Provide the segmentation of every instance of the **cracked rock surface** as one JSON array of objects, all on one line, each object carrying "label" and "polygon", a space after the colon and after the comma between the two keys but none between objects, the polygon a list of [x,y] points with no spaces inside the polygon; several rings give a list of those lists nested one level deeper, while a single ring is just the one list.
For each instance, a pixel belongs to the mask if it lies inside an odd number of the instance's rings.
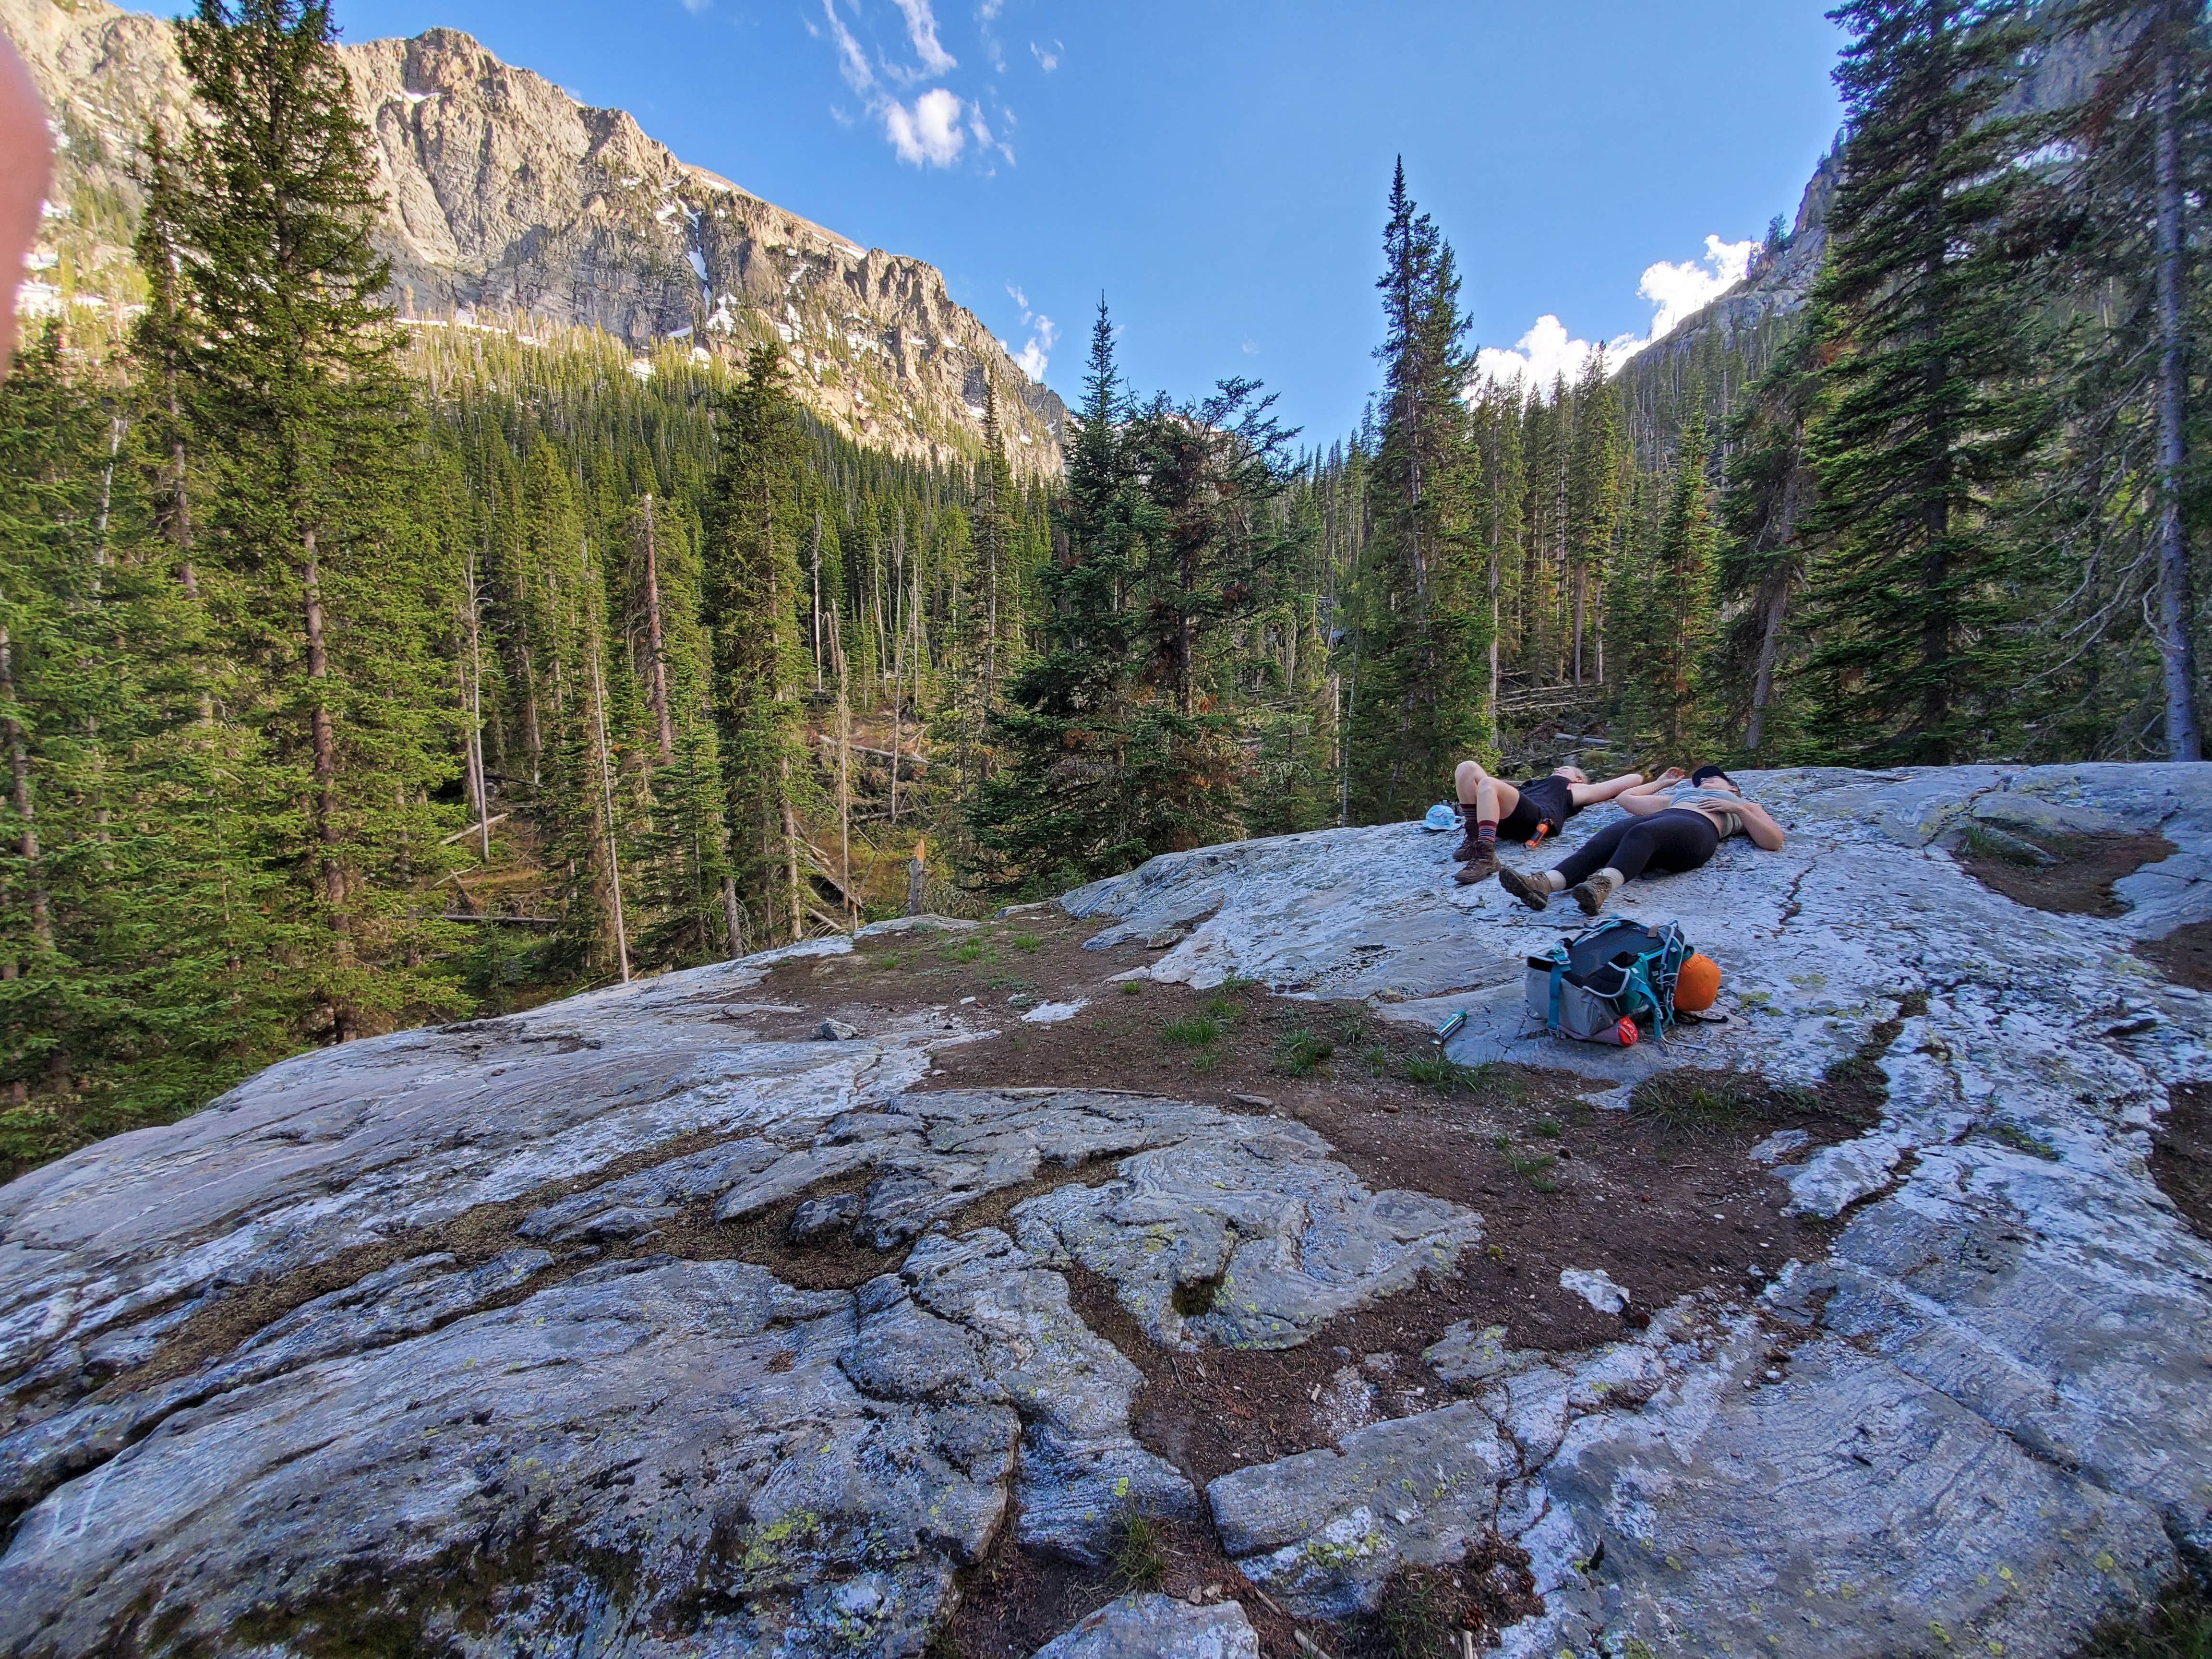
[{"label": "cracked rock surface", "polygon": [[[1673,1066],[1752,1067],[1781,1082],[1812,1083],[1889,1024],[1874,1054],[1889,1097],[1877,1127],[1782,1170],[1801,1211],[1843,1219],[1828,1258],[1801,1266],[1722,1338],[1643,1347],[1664,1379],[1578,1407],[1573,1370],[1533,1364],[1481,1394],[1523,1470],[1495,1486],[1498,1529],[1531,1551],[1547,1611],[1509,1635],[1509,1652],[1616,1652],[1632,1636],[1653,1647],[1875,1655],[1946,1646],[1969,1633],[2013,1655],[2069,1653],[2099,1616],[2130,1607],[2212,1535],[2212,1253],[2150,1179],[2146,1161],[2169,1085],[2212,1078],[2204,996],[2170,982],[2128,948],[2212,915],[2212,768],[2095,765],[1739,775],[1791,831],[1780,854],[1732,841],[1704,871],[1632,885],[1612,908],[1650,920],[1675,919],[1723,967],[1729,1023],[1626,1050],[1551,1042],[1522,1017],[1521,957],[1579,923],[1570,911],[1529,914],[1496,888],[1450,885],[1443,842],[1406,824],[1176,854],[1064,901],[1123,937],[1173,923],[1191,931],[1148,975],[1205,987],[1236,972],[1292,992],[1377,996],[1388,1014],[1431,1023],[1468,1011],[1452,1056],[1571,1066],[1624,1085]],[[1334,1462],[1315,1454],[1217,1480],[1208,1495],[1224,1527],[1263,1492],[1280,1522],[1252,1532],[1254,1557],[1318,1607],[1372,1597],[1389,1562],[1459,1525],[1462,1497],[1401,1522],[1349,1467],[1388,1468],[1385,1443],[1424,1432],[1414,1418],[1358,1431]],[[1943,845],[1970,820],[2040,833],[2160,832],[2178,851],[2115,884],[2126,913],[2111,919],[2027,910],[1973,881]],[[1306,1489],[1315,1527],[1295,1535],[1285,1486]],[[1774,1330],[1797,1330],[1786,1366],[1760,1357]],[[1572,825],[1565,844],[1608,820],[1598,809]]]},{"label": "cracked rock surface", "polygon": [[[1213,1528],[1247,1576],[1293,1614],[1336,1617],[1373,1604],[1397,1566],[1445,1564],[1494,1535],[1526,1551],[1543,1610],[1504,1633],[1514,1656],[1736,1650],[1822,1656],[1967,1650],[2062,1659],[2099,1619],[2139,1606],[2212,1529],[2212,1253],[2149,1178],[2146,1161],[2170,1085],[2212,1079],[2205,1005],[2126,948],[2212,915],[2212,768],[2091,768],[1747,775],[1792,833],[1781,855],[1731,842],[1705,871],[1630,889],[1626,913],[1674,919],[1723,966],[1730,1022],[1627,1051],[1545,1042],[1520,1030],[1521,957],[1571,924],[1449,883],[1446,841],[1399,825],[1177,854],[1066,899],[1115,938],[1161,940],[1150,976],[1209,986],[1234,971],[1426,1021],[1468,1008],[1453,1055],[1573,1066],[1623,1085],[1660,1067],[1741,1066],[1799,1084],[1860,1056],[1887,1082],[1882,1121],[1838,1146],[1773,1135],[1745,1168],[1836,1225],[1824,1256],[1792,1264],[1755,1300],[1719,1291],[1627,1313],[1620,1341],[1542,1353],[1496,1324],[1455,1326],[1425,1355],[1452,1394],[1396,1419],[1350,1364],[1313,1384],[1336,1443],[1191,1484],[1132,1431],[1142,1371],[1078,1315],[1070,1282],[1091,1274],[1166,1353],[1293,1347],[1488,1243],[1480,1215],[1420,1192],[1370,1189],[1304,1123],[1097,1088],[927,1088],[933,1050],[994,1037],[982,1009],[892,1015],[839,1041],[763,1042],[752,996],[776,960],[851,949],[842,939],[605,990],[517,1016],[359,1042],[273,1066],[191,1120],[90,1146],[0,1192],[0,1649],[34,1657],[197,1652],[302,1659],[386,1616],[457,1656],[919,1656],[972,1565],[1000,1538],[1095,1565],[1127,1505]],[[2024,836],[2158,830],[2179,851],[2118,884],[2130,908],[2111,920],[2031,912],[1977,884],[1944,848],[1969,819]],[[1044,1652],[1255,1656],[1243,1613],[1153,1595],[1102,1607]],[[794,1289],[766,1264],[706,1257],[766,1237],[812,1240],[863,1261],[842,1289]]]}]

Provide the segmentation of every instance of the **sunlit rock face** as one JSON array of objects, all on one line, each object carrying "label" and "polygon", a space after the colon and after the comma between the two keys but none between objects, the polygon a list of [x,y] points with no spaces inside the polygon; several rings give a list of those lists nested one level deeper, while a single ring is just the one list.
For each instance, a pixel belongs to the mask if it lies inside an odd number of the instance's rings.
[{"label": "sunlit rock face", "polygon": [[[417,35],[340,46],[386,202],[373,237],[392,269],[387,297],[413,329],[471,327],[532,336],[550,324],[599,330],[645,359],[656,347],[734,359],[749,345],[775,342],[785,349],[793,393],[835,428],[873,447],[948,462],[979,452],[987,386],[996,388],[1010,463],[1019,476],[1058,474],[1065,408],[1055,393],[1030,380],[981,321],[951,298],[941,272],[924,261],[860,244],[678,158],[623,111],[588,106],[529,68],[507,64],[461,31],[434,27]],[[112,305],[123,298],[142,189],[138,149],[155,121],[175,139],[192,100],[168,22],[94,1],[0,0],[0,26],[25,58],[61,132],[52,200],[70,205],[42,233],[78,292]]]},{"label": "sunlit rock face", "polygon": [[[2101,1618],[2136,1607],[2212,1534],[2212,1255],[2145,1164],[2170,1085],[2212,1079],[2204,1004],[2129,948],[2211,916],[2212,781],[2191,767],[1747,775],[1790,833],[1779,854],[1732,842],[1705,871],[1630,887],[1625,913],[1678,921],[1724,969],[1726,1020],[1624,1051],[1560,1043],[1527,1029],[1522,960],[1579,920],[1449,884],[1449,838],[1395,825],[1201,849],[1066,896],[1104,937],[1158,939],[1154,981],[1261,978],[1287,994],[1365,997],[1406,1020],[1469,1012],[1451,1053],[1582,1070],[1601,1105],[1665,1067],[1743,1067],[1802,1084],[1857,1055],[1887,1082],[1881,1121],[1832,1146],[1775,1135],[1742,1172],[1836,1224],[1826,1252],[1750,1291],[1688,1296],[1596,1348],[1547,1353],[1508,1327],[1455,1325],[1425,1357],[1450,1393],[1401,1417],[1343,1413],[1337,1442],[1195,1482],[1143,1438],[1138,1359],[1297,1349],[1333,1321],[1401,1296],[1492,1239],[1464,1205],[1364,1181],[1304,1122],[1105,1088],[931,1086],[934,1054],[1036,1028],[981,1005],[925,1009],[836,1041],[763,1041],[763,978],[781,962],[851,951],[842,938],[595,993],[510,1018],[399,1034],[284,1061],[185,1121],[94,1144],[0,1191],[0,1648],[27,1655],[319,1650],[332,1631],[403,1627],[457,1654],[919,1654],[951,1611],[964,1569],[1005,1544],[1096,1564],[1129,1510],[1213,1528],[1247,1578],[1294,1615],[1340,1619],[1371,1606],[1396,1568],[1450,1564],[1493,1538],[1526,1551],[1543,1610],[1505,1633],[1510,1653],[1723,1650],[1878,1656],[1947,1645],[2062,1656]],[[2046,915],[1993,893],[1946,850],[1969,823],[2021,836],[2158,830],[2173,849],[2118,883],[2121,915]],[[1054,1651],[1249,1652],[1234,1608],[1138,1598],[1084,1620]],[[763,1228],[784,1212],[860,1266],[826,1286]]]}]

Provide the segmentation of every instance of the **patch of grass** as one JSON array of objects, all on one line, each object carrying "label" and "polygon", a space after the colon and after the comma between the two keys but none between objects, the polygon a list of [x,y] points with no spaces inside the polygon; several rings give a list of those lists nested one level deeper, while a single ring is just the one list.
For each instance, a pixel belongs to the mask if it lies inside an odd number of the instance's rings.
[{"label": "patch of grass", "polygon": [[1205,1048],[1217,1042],[1221,1035],[1221,1026],[1217,1020],[1206,1014],[1176,1020],[1163,1027],[1160,1034],[1163,1042],[1176,1046],[1193,1048]]},{"label": "patch of grass", "polygon": [[1378,1078],[1387,1075],[1389,1068],[1390,1054],[1387,1046],[1381,1043],[1372,1043],[1361,1048],[1359,1054],[1359,1060],[1370,1074]]},{"label": "patch of grass", "polygon": [[897,952],[887,952],[875,959],[874,965],[882,970],[895,970],[900,966],[901,957]]},{"label": "patch of grass", "polygon": [[1137,995],[1142,994],[1143,984],[1141,981],[1133,979],[1120,981],[1120,994],[1126,995]]},{"label": "patch of grass", "polygon": [[983,960],[995,960],[997,952],[991,942],[983,939],[971,938],[947,947],[946,954],[955,962],[964,964]]},{"label": "patch of grass", "polygon": [[1235,995],[1262,988],[1262,981],[1232,972],[1218,983],[1218,993],[1224,995]]},{"label": "patch of grass", "polygon": [[2074,1659],[2212,1659],[2212,1601],[2194,1584],[2185,1581],[2170,1589],[2142,1621],[2114,1620],[2100,1627]]},{"label": "patch of grass", "polygon": [[1207,1016],[1222,1024],[1236,1024],[1243,1019],[1246,1010],[1240,1000],[1224,991],[1218,989],[1206,1000],[1204,1006]]},{"label": "patch of grass", "polygon": [[1154,1590],[1164,1578],[1167,1565],[1160,1526],[1131,1501],[1115,1523],[1109,1555],[1109,1565],[1119,1586],[1126,1592]]},{"label": "patch of grass", "polygon": [[1561,1138],[1565,1132],[1563,1126],[1556,1120],[1547,1116],[1540,1119],[1532,1126],[1533,1131],[1538,1136],[1554,1139]]},{"label": "patch of grass", "polygon": [[1632,1113],[1677,1134],[1695,1134],[1733,1128],[1765,1115],[1765,1090],[1761,1081],[1734,1073],[1685,1069],[1656,1074],[1638,1084],[1630,1095]]},{"label": "patch of grass", "polygon": [[1042,941],[1040,936],[1026,933],[1017,933],[1011,936],[1009,941],[1014,948],[1025,953],[1032,952],[1040,948]]},{"label": "patch of grass", "polygon": [[1541,1194],[1559,1191],[1559,1184],[1549,1174],[1556,1166],[1558,1159],[1550,1153],[1517,1153],[1508,1152],[1507,1160],[1514,1173],[1522,1178],[1534,1190]]},{"label": "patch of grass", "polygon": [[1334,1043],[1301,1027],[1280,1036],[1274,1046],[1273,1063],[1275,1070],[1294,1078],[1313,1077],[1334,1054]]},{"label": "patch of grass", "polygon": [[1503,1132],[1492,1133],[1491,1142],[1494,1148],[1502,1152],[1509,1148],[1511,1143],[1510,1135]]},{"label": "patch of grass", "polygon": [[1463,1091],[1473,1092],[1480,1090],[1486,1079],[1484,1068],[1467,1066],[1441,1055],[1419,1055],[1406,1060],[1401,1069],[1407,1080],[1444,1094]]},{"label": "patch of grass", "polygon": [[1395,1573],[1386,1583],[1374,1613],[1366,1618],[1358,1650],[1376,1659],[1458,1659],[1462,1650],[1459,1633],[1465,1618],[1464,1598],[1447,1576],[1439,1571],[1407,1568]]},{"label": "patch of grass", "polygon": [[1349,1048],[1364,1048],[1372,1041],[1375,1022],[1370,1010],[1363,1003],[1353,1003],[1344,1008],[1337,1018],[1337,1039],[1340,1046]]},{"label": "patch of grass", "polygon": [[1991,1121],[1985,1131],[1990,1137],[2015,1150],[2045,1161],[2059,1161],[2062,1155],[2055,1147],[2016,1123],[2000,1119]]}]

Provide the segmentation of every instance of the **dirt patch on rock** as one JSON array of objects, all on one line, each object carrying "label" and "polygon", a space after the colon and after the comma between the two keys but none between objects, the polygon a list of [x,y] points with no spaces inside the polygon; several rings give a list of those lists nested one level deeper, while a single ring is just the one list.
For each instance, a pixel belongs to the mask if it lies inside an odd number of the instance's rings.
[{"label": "dirt patch on rock", "polygon": [[2212,990],[2212,921],[2186,924],[2160,939],[2137,941],[2132,947],[2135,954],[2157,967],[2172,983],[2200,990]]},{"label": "dirt patch on rock", "polygon": [[2212,1240],[2212,1084],[2176,1084],[2168,1089],[2168,1109],[2154,1131],[2149,1170],[2160,1189],[2172,1200],[2200,1237]]},{"label": "dirt patch on rock", "polygon": [[[2112,892],[2112,884],[2145,865],[2171,858],[2179,849],[2156,832],[2027,836],[2010,830],[1995,832],[1969,826],[1956,853],[1962,868],[1985,885],[2021,904],[2050,912],[2110,918],[2124,914],[2129,907]],[[2054,861],[2045,864],[2034,854],[2039,851]]]}]

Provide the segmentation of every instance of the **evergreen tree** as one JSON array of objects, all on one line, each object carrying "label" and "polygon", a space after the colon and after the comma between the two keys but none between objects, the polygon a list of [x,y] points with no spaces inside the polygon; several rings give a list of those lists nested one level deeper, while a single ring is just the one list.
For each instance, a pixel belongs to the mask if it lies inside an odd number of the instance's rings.
[{"label": "evergreen tree", "polygon": [[1651,556],[1640,573],[1626,670],[1635,742],[1639,749],[1678,763],[1687,757],[1691,744],[1701,736],[1702,670],[1715,625],[1715,538],[1705,470],[1709,457],[1703,416],[1693,410],[1681,433]]},{"label": "evergreen tree", "polygon": [[1815,581],[1813,729],[1838,759],[1941,764],[2003,749],[2025,658],[2020,589],[2032,570],[2026,551],[2006,532],[1995,499],[2023,471],[2040,434],[2036,397],[2026,380],[2032,356],[2006,228],[2022,174],[2015,164],[2028,134],[1996,110],[2026,43],[2011,0],[1850,0],[1832,15],[1855,34],[1837,73],[1850,115],[1843,176],[1831,215],[1829,258],[1814,290],[1822,324],[1820,407],[1807,441],[1820,496],[1816,526],[1833,541]]},{"label": "evergreen tree", "polygon": [[448,860],[438,847],[445,817],[427,799],[448,777],[451,705],[432,654],[434,588],[444,561],[408,525],[409,397],[395,362],[400,339],[378,296],[390,278],[368,234],[380,198],[326,5],[307,0],[205,0],[179,27],[179,56],[205,117],[185,146],[168,228],[193,324],[185,364],[194,446],[209,460],[211,506],[196,544],[213,567],[211,599],[228,671],[215,695],[252,734],[258,797],[243,806],[256,855],[288,876],[272,903],[283,952],[301,986],[301,1030],[339,1039],[462,1006],[449,972],[437,965],[452,931],[423,916],[413,889]]},{"label": "evergreen tree", "polygon": [[705,615],[712,633],[715,714],[721,755],[730,859],[739,894],[759,929],[754,944],[803,939],[809,920],[798,818],[811,760],[802,739],[803,708],[796,693],[805,664],[797,622],[799,585],[795,501],[801,443],[781,352],[763,345],[749,354],[744,378],[723,402],[720,423],[721,453],[708,513],[704,567]]},{"label": "evergreen tree", "polygon": [[[2033,496],[2025,535],[2050,537],[2072,556],[2058,591],[2060,659],[2045,673],[2045,749],[2055,757],[2203,758],[2200,620],[2195,602],[2212,474],[2201,461],[2212,357],[2212,285],[2205,281],[2204,204],[2212,198],[2212,27],[2192,0],[2083,0],[2052,14],[2056,48],[2075,50],[2112,41],[2107,64],[2089,95],[2063,114],[2025,217],[2042,244],[2043,304],[2073,314],[2054,368],[2065,434],[2052,487]],[[2163,740],[2148,746],[2136,735],[2154,724]]]},{"label": "evergreen tree", "polygon": [[1369,480],[1373,544],[1361,604],[1366,664],[1350,755],[1355,812],[1370,818],[1400,817],[1425,802],[1449,776],[1455,760],[1479,751],[1488,738],[1488,601],[1480,574],[1486,562],[1470,543],[1467,507],[1467,410],[1462,397],[1470,370],[1455,256],[1429,215],[1416,211],[1400,163],[1395,177],[1384,237],[1385,270],[1376,284],[1384,295],[1385,339],[1377,354],[1386,365],[1382,436]]},{"label": "evergreen tree", "polygon": [[1728,731],[1741,732],[1741,750],[1755,757],[1790,747],[1790,737],[1775,730],[1775,711],[1802,647],[1802,630],[1791,629],[1791,602],[1807,578],[1808,544],[1802,528],[1813,508],[1813,486],[1804,453],[1805,428],[1815,388],[1810,331],[1780,354],[1747,392],[1729,429],[1729,459],[1718,509],[1723,545],[1717,585],[1729,619],[1718,640],[1711,671],[1716,714]]}]

